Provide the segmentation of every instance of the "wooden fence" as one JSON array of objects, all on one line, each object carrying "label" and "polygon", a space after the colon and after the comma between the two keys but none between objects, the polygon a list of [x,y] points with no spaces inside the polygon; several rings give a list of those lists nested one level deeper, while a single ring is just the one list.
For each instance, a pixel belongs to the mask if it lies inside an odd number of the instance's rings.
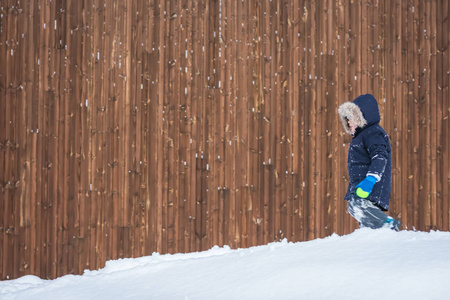
[{"label": "wooden fence", "polygon": [[293,1],[261,0],[226,1],[90,0],[1,0],[0,9],[0,279],[10,279],[29,274],[50,278],[103,267],[106,260],[162,253],[201,251],[215,246],[248,247],[278,240],[302,241],[351,232],[358,226],[347,213],[344,197],[348,180],[346,160],[350,136],[344,135],[337,114],[337,106],[363,93],[372,93],[379,100],[383,126],[390,136],[393,149],[393,184],[390,214],[400,219],[408,230],[449,230],[450,200],[449,132],[450,30],[448,1],[356,0]]}]

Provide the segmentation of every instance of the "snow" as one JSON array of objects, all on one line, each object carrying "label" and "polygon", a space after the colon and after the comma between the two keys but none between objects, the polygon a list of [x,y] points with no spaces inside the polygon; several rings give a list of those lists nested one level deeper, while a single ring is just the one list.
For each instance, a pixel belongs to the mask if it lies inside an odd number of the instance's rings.
[{"label": "snow", "polygon": [[386,229],[373,230],[363,228],[344,236],[333,235],[327,238],[295,243],[283,241],[246,249],[233,250],[228,247],[215,247],[207,251],[187,254],[161,255],[156,253],[151,256],[134,259],[121,259],[107,262],[103,269],[95,271],[85,271],[82,276],[68,275],[52,280],[42,280],[35,276],[25,276],[14,280],[0,281],[0,299],[163,299],[397,299],[449,299],[450,267],[450,232],[430,232],[404,231],[397,232]]}]

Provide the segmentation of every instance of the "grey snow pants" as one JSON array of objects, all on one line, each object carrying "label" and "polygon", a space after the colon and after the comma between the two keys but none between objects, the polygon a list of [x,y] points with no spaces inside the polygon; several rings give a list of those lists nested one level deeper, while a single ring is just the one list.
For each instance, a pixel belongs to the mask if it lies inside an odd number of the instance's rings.
[{"label": "grey snow pants", "polygon": [[371,201],[357,197],[356,197],[349,201],[348,202],[348,211],[359,223],[361,227],[367,227],[373,229],[377,229],[383,227],[388,217],[378,206],[374,205]]}]

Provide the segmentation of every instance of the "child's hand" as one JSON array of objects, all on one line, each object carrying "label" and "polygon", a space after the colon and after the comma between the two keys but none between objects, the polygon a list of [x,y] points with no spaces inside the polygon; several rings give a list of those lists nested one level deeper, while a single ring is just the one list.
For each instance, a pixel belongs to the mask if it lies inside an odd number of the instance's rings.
[{"label": "child's hand", "polygon": [[377,181],[375,177],[369,175],[356,186],[356,193],[358,197],[363,198],[367,198],[370,194],[372,191],[373,187]]}]

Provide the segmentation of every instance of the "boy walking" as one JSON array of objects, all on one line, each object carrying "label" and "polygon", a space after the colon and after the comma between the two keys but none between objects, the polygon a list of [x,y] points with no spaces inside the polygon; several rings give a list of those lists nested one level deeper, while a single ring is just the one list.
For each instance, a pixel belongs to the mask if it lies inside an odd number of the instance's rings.
[{"label": "boy walking", "polygon": [[389,138],[383,128],[379,125],[380,119],[379,109],[376,99],[369,93],[358,97],[351,102],[344,103],[339,107],[338,112],[345,131],[353,136],[349,147],[347,164],[350,181],[346,195],[344,199],[348,201],[348,211],[359,223],[361,227],[378,228],[388,228],[399,231],[400,222],[383,212],[389,210],[390,193],[391,189],[392,169],[391,148]]}]

